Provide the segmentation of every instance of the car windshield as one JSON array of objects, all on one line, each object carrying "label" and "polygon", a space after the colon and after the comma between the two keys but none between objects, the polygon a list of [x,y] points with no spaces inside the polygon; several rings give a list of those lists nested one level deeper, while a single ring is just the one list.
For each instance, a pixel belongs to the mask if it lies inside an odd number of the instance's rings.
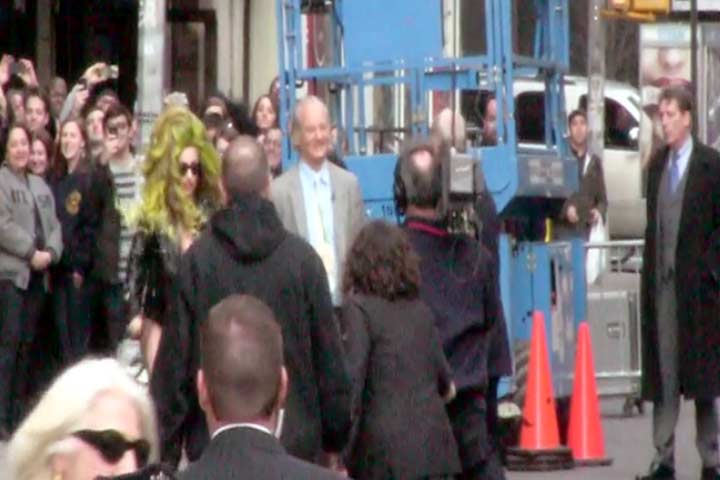
[{"label": "car windshield", "polygon": [[631,95],[627,97],[628,101],[639,111],[641,108],[640,99],[638,95]]}]

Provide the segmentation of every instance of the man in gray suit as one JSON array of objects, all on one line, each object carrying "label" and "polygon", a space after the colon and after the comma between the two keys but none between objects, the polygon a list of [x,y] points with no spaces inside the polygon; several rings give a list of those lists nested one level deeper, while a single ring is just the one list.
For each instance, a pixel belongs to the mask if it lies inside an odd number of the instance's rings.
[{"label": "man in gray suit", "polygon": [[643,367],[642,390],[644,399],[653,402],[653,441],[656,452],[649,473],[639,479],[675,479],[674,456],[674,433],[680,407],[680,396],[694,399],[696,412],[697,446],[703,465],[701,480],[719,480],[718,425],[713,401],[720,393],[720,259],[720,155],[691,135],[692,95],[681,87],[671,87],[660,93],[659,114],[667,147],[658,151],[651,161],[648,172],[647,217],[642,283],[642,325]]},{"label": "man in gray suit", "polygon": [[272,185],[272,199],[285,228],[307,240],[318,253],[326,270],[334,305],[339,306],[340,279],[346,253],[356,233],[365,221],[365,213],[358,180],[353,174],[338,167],[326,160],[330,149],[330,129],[331,125],[329,112],[322,100],[314,96],[308,96],[298,102],[292,118],[290,130],[292,143],[301,158],[298,164],[276,179]]}]

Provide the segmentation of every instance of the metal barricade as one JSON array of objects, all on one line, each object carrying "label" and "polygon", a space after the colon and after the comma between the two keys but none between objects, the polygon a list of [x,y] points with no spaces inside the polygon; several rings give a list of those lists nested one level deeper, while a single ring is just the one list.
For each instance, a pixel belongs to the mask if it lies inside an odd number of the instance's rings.
[{"label": "metal barricade", "polygon": [[598,395],[603,396],[625,396],[623,414],[632,415],[634,406],[643,413],[642,401],[640,400],[641,362],[640,291],[643,247],[645,243],[641,240],[586,243],[586,253],[598,252],[604,255],[604,268],[593,283],[588,284],[587,309],[587,318],[591,331]]}]

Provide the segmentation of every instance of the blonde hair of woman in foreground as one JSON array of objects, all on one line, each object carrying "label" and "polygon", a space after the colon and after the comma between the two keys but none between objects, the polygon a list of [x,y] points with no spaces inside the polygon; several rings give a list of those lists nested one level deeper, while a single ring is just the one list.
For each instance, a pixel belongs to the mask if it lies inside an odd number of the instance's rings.
[{"label": "blonde hair of woman in foreground", "polygon": [[130,473],[158,459],[157,429],[153,406],[148,393],[127,374],[115,359],[86,359],[65,370],[51,385],[11,439],[8,451],[9,469],[13,480],[91,480],[99,476],[109,476]]}]

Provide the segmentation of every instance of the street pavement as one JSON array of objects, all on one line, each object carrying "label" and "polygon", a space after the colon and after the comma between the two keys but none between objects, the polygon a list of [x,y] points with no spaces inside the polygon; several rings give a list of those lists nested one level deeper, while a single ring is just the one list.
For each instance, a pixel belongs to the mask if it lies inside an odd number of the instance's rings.
[{"label": "street pavement", "polygon": [[[613,464],[608,467],[580,468],[571,471],[534,473],[508,472],[508,480],[613,480],[618,479],[633,480],[636,474],[643,472],[647,469],[652,455],[651,432],[651,406],[648,404],[644,415],[636,415],[628,418],[622,416],[622,399],[606,399],[602,401],[603,425],[608,455],[613,459]],[[676,434],[677,443],[676,450],[677,480],[697,480],[700,476],[700,462],[695,449],[694,407],[692,402],[684,402]],[[0,480],[10,480],[5,467],[5,445],[0,443]]]},{"label": "street pavement", "polygon": [[[622,399],[606,399],[601,402],[606,449],[608,455],[613,461],[612,465],[605,467],[577,468],[573,470],[558,472],[529,473],[523,472],[508,472],[508,480],[613,480],[617,479],[633,480],[637,474],[646,472],[653,455],[651,438],[652,409],[651,404],[646,404],[644,415],[636,414],[632,417],[623,417],[622,412]],[[700,478],[701,464],[695,447],[694,402],[683,402],[676,434],[676,480],[696,480]]]},{"label": "street pavement", "polygon": [[11,480],[6,467],[5,469],[6,461],[6,444],[1,442],[0,443],[0,480]]}]

